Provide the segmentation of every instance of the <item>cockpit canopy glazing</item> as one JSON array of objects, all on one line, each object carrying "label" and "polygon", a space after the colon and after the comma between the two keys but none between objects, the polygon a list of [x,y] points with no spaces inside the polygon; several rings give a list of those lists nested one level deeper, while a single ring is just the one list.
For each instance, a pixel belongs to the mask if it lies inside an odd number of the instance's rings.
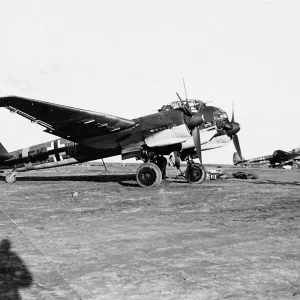
[{"label": "cockpit canopy glazing", "polygon": [[160,112],[172,109],[178,109],[183,108],[187,103],[190,108],[192,112],[197,112],[200,105],[205,105],[205,103],[199,100],[195,99],[189,99],[185,100],[179,101],[174,101],[162,106],[158,111]]}]

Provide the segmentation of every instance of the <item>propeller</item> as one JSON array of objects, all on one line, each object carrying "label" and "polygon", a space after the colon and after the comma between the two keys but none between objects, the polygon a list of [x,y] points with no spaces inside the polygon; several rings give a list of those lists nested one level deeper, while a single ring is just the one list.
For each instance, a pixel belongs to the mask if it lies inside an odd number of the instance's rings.
[{"label": "propeller", "polygon": [[232,139],[236,150],[241,160],[242,162],[243,160],[243,159],[239,141],[237,134],[238,131],[239,133],[240,127],[239,123],[235,122],[234,119],[234,105],[232,105],[232,118],[230,122],[229,122],[224,126],[224,130],[225,130],[227,135]]},{"label": "propeller", "polygon": [[200,129],[198,125],[197,127],[195,127],[192,131],[193,140],[195,145],[197,155],[199,159],[201,164],[202,164],[202,155],[201,144],[200,133]]},{"label": "propeller", "polygon": [[200,135],[200,129],[199,127],[203,122],[202,114],[200,112],[202,108],[202,105],[200,105],[197,112],[192,112],[188,104],[188,102],[184,103],[178,93],[176,93],[183,105],[183,109],[184,113],[187,117],[185,120],[187,127],[191,130],[196,152],[201,164],[202,164],[201,140]]},{"label": "propeller", "polygon": [[238,137],[236,133],[234,136],[233,134],[233,142],[237,152],[240,157],[240,158],[243,163],[243,159],[241,150]]}]

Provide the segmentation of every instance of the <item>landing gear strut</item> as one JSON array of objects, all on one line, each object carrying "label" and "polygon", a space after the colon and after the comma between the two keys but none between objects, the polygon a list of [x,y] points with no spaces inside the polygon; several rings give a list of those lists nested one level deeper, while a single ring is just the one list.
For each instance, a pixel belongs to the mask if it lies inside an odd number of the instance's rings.
[{"label": "landing gear strut", "polygon": [[187,163],[187,167],[184,173],[180,170],[180,158],[179,160],[180,155],[176,152],[175,154],[174,152],[174,161],[173,162],[172,155],[169,156],[170,164],[172,166],[176,167],[177,169],[180,173],[177,177],[181,176],[185,178],[189,183],[201,183],[206,179],[207,173],[203,165],[198,163],[193,162],[193,154],[183,154],[183,156],[181,156],[181,160],[185,160]]}]

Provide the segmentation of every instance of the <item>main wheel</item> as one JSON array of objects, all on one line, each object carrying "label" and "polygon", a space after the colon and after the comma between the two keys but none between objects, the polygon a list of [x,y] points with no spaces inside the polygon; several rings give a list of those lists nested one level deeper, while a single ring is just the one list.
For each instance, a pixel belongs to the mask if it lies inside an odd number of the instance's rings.
[{"label": "main wheel", "polygon": [[185,174],[186,178],[189,183],[202,183],[206,178],[206,171],[203,165],[197,164],[189,164],[185,172]]},{"label": "main wheel", "polygon": [[16,182],[16,176],[12,173],[8,173],[10,174],[6,175],[5,179],[6,183],[12,183]]},{"label": "main wheel", "polygon": [[295,162],[292,164],[292,169],[299,169],[299,164]]},{"label": "main wheel", "polygon": [[142,187],[146,188],[157,187],[161,182],[162,178],[162,174],[160,168],[156,165],[152,163],[143,163],[138,169],[136,173],[136,177],[138,184]]}]

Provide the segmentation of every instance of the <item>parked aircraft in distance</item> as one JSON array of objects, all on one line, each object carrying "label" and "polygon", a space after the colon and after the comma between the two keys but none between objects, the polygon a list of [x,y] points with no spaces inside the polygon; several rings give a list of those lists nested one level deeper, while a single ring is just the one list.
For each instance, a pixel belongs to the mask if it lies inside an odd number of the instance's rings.
[{"label": "parked aircraft in distance", "polygon": [[[61,138],[49,142],[11,152],[7,152],[4,147],[0,145],[0,168],[3,172],[7,182],[15,182],[17,172],[56,167],[114,156],[121,155],[122,159],[135,158],[144,162],[136,171],[136,178],[139,185],[143,187],[154,187],[159,185],[162,179],[162,172],[166,164],[166,160],[163,155],[170,155],[173,151],[175,155],[175,165],[178,169],[181,161],[187,161],[185,176],[188,182],[199,183],[205,181],[206,171],[202,164],[201,152],[226,145],[233,139],[237,151],[241,157],[241,152],[237,133],[240,129],[239,124],[234,121],[234,113],[231,121],[222,109],[212,106],[208,106],[200,100],[188,99],[182,100],[178,94],[179,100],[165,105],[156,113],[131,120],[102,113],[65,106],[47,102],[14,96],[0,97],[0,107],[5,107],[12,112],[22,116],[46,128],[44,131]],[[200,165],[192,160],[199,157]]]},{"label": "parked aircraft in distance", "polygon": [[271,155],[264,156],[251,159],[247,160],[244,159],[242,160],[237,152],[234,153],[233,157],[233,161],[235,165],[266,165],[270,167],[276,168],[277,167],[279,168],[288,165],[292,166],[293,169],[299,169],[300,167],[300,148],[296,148],[290,151],[277,150]]}]

